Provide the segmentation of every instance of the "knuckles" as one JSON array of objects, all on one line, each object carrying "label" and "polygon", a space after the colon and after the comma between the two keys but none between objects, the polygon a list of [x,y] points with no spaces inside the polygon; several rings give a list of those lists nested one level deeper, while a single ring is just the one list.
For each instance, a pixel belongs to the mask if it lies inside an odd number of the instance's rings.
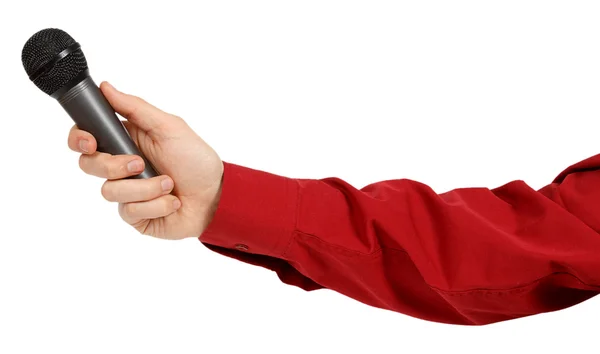
[{"label": "knuckles", "polygon": [[79,168],[83,171],[87,173],[87,163],[88,159],[87,156],[82,154],[83,155],[80,155],[78,163],[79,164]]},{"label": "knuckles", "polygon": [[[159,180],[144,180],[126,181],[129,183],[123,184],[121,181],[109,179],[102,184],[101,193],[104,198],[105,199],[110,202],[116,202],[148,201],[160,196],[163,192]],[[124,199],[131,199],[130,201]]]},{"label": "knuckles", "polygon": [[113,188],[111,188],[109,181],[107,181],[102,185],[101,189],[101,193],[105,200],[112,202],[116,200]]},{"label": "knuckles", "polygon": [[173,207],[173,201],[175,201],[171,198],[163,198],[162,209],[163,207],[162,214],[163,215],[167,215],[172,211]]},{"label": "knuckles", "polygon": [[136,203],[128,203],[123,206],[123,211],[125,215],[131,216],[135,216],[136,213],[138,209]]},{"label": "knuckles", "polygon": [[126,165],[117,159],[104,157],[81,154],[79,158],[79,168],[84,172],[88,174],[92,174],[102,178],[115,179],[126,177],[127,173]]},{"label": "knuckles", "polygon": [[103,163],[102,164],[102,170],[106,178],[113,179],[122,178],[124,174],[123,172],[127,169],[125,168],[127,167],[119,165],[118,162],[111,158],[112,159],[106,159],[108,160]]}]

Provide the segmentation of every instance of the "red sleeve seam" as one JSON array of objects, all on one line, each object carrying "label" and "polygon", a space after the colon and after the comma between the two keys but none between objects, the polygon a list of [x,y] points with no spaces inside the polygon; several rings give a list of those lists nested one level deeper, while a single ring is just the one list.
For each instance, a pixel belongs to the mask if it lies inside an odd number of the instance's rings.
[{"label": "red sleeve seam", "polygon": [[296,233],[298,233],[298,224],[300,204],[300,186],[297,179],[293,179],[295,187],[295,204],[294,217],[293,215],[294,220],[292,229],[288,238],[287,245],[283,249],[281,253],[281,257],[285,260],[289,248],[291,247],[292,243],[295,239]]},{"label": "red sleeve seam", "polygon": [[[583,285],[587,287],[596,288],[600,291],[600,284],[593,284],[587,283],[572,273],[566,272],[552,272],[530,281],[523,285],[509,288],[476,288],[456,290],[443,289],[429,284],[424,281],[425,284],[433,290],[451,296],[462,296],[477,293],[484,295],[507,295],[516,293],[527,290],[533,286],[547,278],[558,275],[566,275],[570,276]],[[383,252],[388,250],[391,251],[404,253],[412,261],[410,254],[406,250],[389,247],[381,247],[370,253],[365,253],[348,249],[344,247],[326,242],[317,236],[300,231],[296,231],[297,234],[314,239],[329,248],[345,253],[349,257],[366,257],[366,258],[383,256]],[[287,251],[295,237],[292,237],[286,249]]]},{"label": "red sleeve seam", "polygon": [[559,275],[566,275],[573,278],[581,284],[587,287],[594,288],[600,291],[600,284],[590,284],[585,282],[575,275],[568,272],[552,272],[522,285],[510,288],[487,289],[485,288],[476,288],[461,290],[446,290],[428,285],[434,290],[450,296],[463,296],[477,293],[483,295],[511,295],[515,293],[526,291],[540,282],[548,278]]}]

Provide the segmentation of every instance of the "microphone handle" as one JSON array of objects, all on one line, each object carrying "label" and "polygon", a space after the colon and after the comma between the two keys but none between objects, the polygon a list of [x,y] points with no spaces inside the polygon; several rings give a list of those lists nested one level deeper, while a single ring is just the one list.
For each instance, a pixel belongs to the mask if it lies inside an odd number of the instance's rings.
[{"label": "microphone handle", "polygon": [[88,132],[93,135],[97,142],[97,150],[114,155],[128,154],[141,156],[145,163],[145,168],[143,172],[130,178],[140,179],[158,176],[153,166],[140,151],[117,116],[114,110],[86,70],[82,75],[75,79],[75,86],[68,85],[53,95],[80,129]]}]

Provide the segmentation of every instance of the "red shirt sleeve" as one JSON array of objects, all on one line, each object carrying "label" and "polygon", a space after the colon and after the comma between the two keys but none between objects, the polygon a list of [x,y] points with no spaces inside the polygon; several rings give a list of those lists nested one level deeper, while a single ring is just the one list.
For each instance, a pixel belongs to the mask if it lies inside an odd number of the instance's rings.
[{"label": "red shirt sleeve", "polygon": [[534,190],[522,181],[516,180],[494,189],[480,188],[461,188],[437,195],[428,185],[407,179],[383,181],[358,189],[337,178],[314,180],[288,178],[231,164],[225,163],[221,200],[212,222],[199,239],[210,249],[227,256],[275,271],[283,282],[308,290],[328,288],[369,305],[402,313],[429,321],[469,325],[482,325],[566,308],[595,296],[600,291],[600,154],[565,169],[553,182],[539,190]]}]

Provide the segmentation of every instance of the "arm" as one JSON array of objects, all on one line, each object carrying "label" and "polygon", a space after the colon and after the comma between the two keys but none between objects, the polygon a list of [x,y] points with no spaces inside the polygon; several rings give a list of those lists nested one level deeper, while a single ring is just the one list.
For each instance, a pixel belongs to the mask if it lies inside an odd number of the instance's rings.
[{"label": "arm", "polygon": [[600,285],[600,154],[567,168],[550,184],[536,192],[521,181],[514,181],[493,190],[482,188],[459,189],[438,195],[425,185],[409,180],[384,181],[358,190],[339,179],[307,180],[286,178],[222,162],[216,152],[179,117],[165,112],[135,96],[120,92],[105,82],[99,87],[112,106],[124,119],[127,130],[140,149],[162,175],[147,179],[128,179],[144,170],[144,160],[138,156],[105,154],[97,151],[97,143],[92,135],[75,127],[69,132],[68,147],[81,154],[79,164],[83,172],[106,180],[101,190],[104,199],[118,204],[120,217],[142,234],[174,240],[200,236],[200,240],[211,249],[234,258],[274,270],[284,282],[307,290],[329,288],[368,304],[433,321],[463,324],[485,324],[565,308],[597,295]]},{"label": "arm", "polygon": [[379,182],[359,190],[336,178],[317,180],[292,179],[225,163],[221,198],[213,220],[199,238],[207,247],[221,254],[275,271],[283,282],[308,290],[328,288],[367,304],[431,321],[470,325],[482,325],[565,308],[595,296],[600,288],[600,154],[567,168],[550,184],[536,192],[521,181],[513,181],[495,189],[477,188],[458,189],[437,195],[428,186],[407,179]]}]

